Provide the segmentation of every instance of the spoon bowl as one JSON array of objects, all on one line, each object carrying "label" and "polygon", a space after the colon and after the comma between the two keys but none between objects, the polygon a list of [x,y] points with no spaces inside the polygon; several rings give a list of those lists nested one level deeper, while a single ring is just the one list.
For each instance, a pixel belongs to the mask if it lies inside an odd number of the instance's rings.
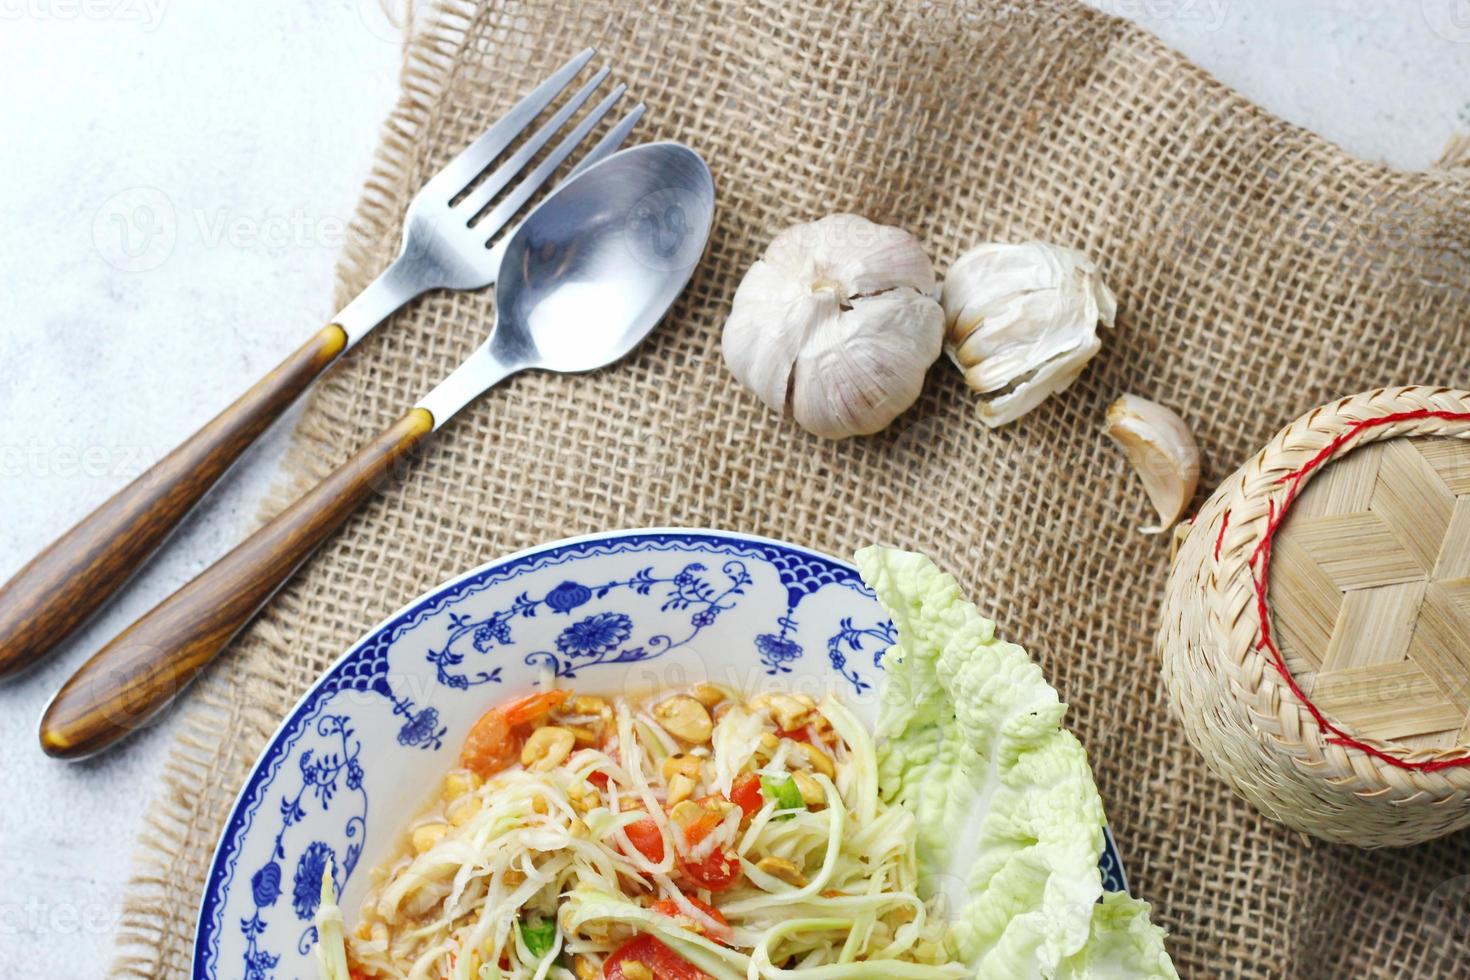
[{"label": "spoon bowl", "polygon": [[695,152],[677,143],[657,143],[638,146],[615,154],[563,186],[527,219],[508,245],[497,290],[497,320],[493,350],[522,354],[527,365],[556,371],[581,372],[605,366],[626,354],[660,321],[691,276],[703,250],[713,218],[714,188],[709,169]]},{"label": "spoon bowl", "polygon": [[690,279],[706,245],[714,217],[714,184],[707,166],[698,154],[680,143],[662,142],[635,146],[613,154],[559,186],[525,221],[508,241],[496,291],[497,320],[489,340],[417,405],[432,414],[436,429],[472,399],[508,375],[531,368],[567,373],[587,372],[610,364],[628,354],[663,318]]}]

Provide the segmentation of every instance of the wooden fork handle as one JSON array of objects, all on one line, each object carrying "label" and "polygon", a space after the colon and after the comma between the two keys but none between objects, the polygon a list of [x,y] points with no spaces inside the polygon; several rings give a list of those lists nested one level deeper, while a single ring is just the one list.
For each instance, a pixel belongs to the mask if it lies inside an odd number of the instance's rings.
[{"label": "wooden fork handle", "polygon": [[179,522],[240,455],[346,348],[347,336],[341,325],[328,325],[196,433],[41,552],[0,589],[0,679],[31,666],[95,612],[162,543]]},{"label": "wooden fork handle", "polygon": [[433,415],[416,407],[301,498],[191,582],[142,617],[89,660],[58,692],[42,718],[40,737],[43,751],[56,758],[78,758],[99,752],[147,722],[183,690],[289,578],[307,557],[371,494],[385,485],[433,430]]}]

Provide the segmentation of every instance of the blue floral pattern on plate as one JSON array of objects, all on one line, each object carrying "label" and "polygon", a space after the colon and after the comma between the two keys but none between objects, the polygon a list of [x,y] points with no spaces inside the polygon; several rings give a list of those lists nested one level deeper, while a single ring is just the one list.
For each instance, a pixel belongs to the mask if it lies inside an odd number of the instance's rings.
[{"label": "blue floral pattern on plate", "polygon": [[[563,541],[494,561],[419,598],[366,635],[303,697],[271,740],[235,803],[212,863],[201,905],[194,954],[194,977],[270,980],[313,976],[314,915],[322,872],[329,867],[350,914],[366,886],[354,873],[364,853],[385,854],[402,825],[453,762],[450,752],[486,707],[557,677],[604,692],[623,685],[682,684],[706,677],[747,689],[770,683],[811,691],[840,688],[859,715],[872,719],[882,654],[894,640],[894,627],[851,565],[795,546],[727,532],[631,531]],[[1100,861],[1106,888],[1126,889],[1122,867],[1110,834]]]}]

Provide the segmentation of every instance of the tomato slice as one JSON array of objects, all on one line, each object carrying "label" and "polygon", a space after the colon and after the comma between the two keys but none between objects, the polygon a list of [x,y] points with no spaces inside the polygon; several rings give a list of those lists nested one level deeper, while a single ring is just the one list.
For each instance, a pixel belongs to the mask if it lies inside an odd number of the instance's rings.
[{"label": "tomato slice", "polygon": [[492,709],[481,716],[469,732],[461,749],[459,764],[485,779],[501,771],[518,761],[521,747],[520,740],[514,733],[499,709]]},{"label": "tomato slice", "polygon": [[646,817],[628,825],[625,829],[628,839],[639,852],[651,862],[658,863],[664,859],[665,850],[663,836],[655,822],[650,818]]},{"label": "tomato slice", "polygon": [[510,726],[515,727],[526,725],[539,720],[558,708],[570,698],[571,692],[567,690],[554,690],[530,694],[510,702],[499,709]]},{"label": "tomato slice", "polygon": [[621,964],[632,962],[641,964],[651,972],[655,980],[711,980],[709,975],[695,967],[652,936],[644,934],[632,939],[610,955],[605,962],[603,972],[605,980],[628,980]]},{"label": "tomato slice", "polygon": [[600,790],[605,791],[609,783],[609,777],[607,773],[598,769],[589,774],[588,778],[588,782]]},{"label": "tomato slice", "polygon": [[741,876],[741,870],[738,858],[733,851],[714,850],[707,858],[697,862],[682,861],[681,866],[684,875],[697,886],[712,891],[720,891],[731,888]]},{"label": "tomato slice", "polygon": [[[729,936],[729,928],[727,920],[717,909],[693,896],[685,895],[687,901],[715,922],[719,929],[709,929],[699,922],[690,922],[694,930],[721,940]],[[674,899],[659,899],[651,907],[654,912],[673,918],[688,919],[687,915]]]},{"label": "tomato slice", "polygon": [[764,798],[761,788],[760,777],[755,773],[743,773],[733,781],[730,800],[740,807],[746,817],[751,817],[761,809],[764,804]]}]

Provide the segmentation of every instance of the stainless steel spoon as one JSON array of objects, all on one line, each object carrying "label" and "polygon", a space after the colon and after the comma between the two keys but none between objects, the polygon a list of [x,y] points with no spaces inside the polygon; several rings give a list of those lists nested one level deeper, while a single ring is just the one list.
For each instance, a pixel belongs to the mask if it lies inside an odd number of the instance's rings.
[{"label": "stainless steel spoon", "polygon": [[107,748],[165,707],[257,612],[302,563],[427,437],[476,397],[510,375],[530,368],[575,374],[608,365],[631,351],[660,321],[689,280],[706,244],[713,217],[714,183],[703,160],[687,146],[656,142],[618,152],[561,185],[531,214],[507,244],[496,294],[497,322],[487,341],[405,416],[255,534],[132,625],[88,661],[56,694],[43,716],[39,735],[43,750],[56,758],[79,759]]}]

